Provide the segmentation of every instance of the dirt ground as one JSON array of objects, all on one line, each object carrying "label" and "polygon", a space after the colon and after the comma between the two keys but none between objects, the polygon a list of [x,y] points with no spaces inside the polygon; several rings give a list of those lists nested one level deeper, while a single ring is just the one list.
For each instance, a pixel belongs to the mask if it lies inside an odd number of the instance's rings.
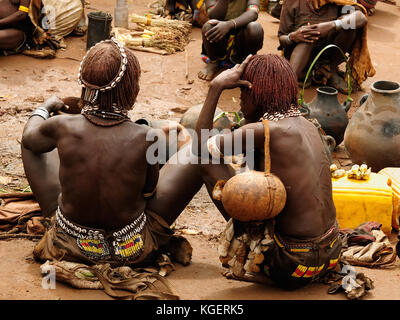
[{"label": "dirt ground", "polygon": [[[79,64],[86,51],[86,38],[68,37],[66,41],[68,49],[59,51],[55,60],[41,60],[19,55],[0,58],[0,178],[0,188],[4,190],[25,190],[28,186],[24,174],[20,153],[20,140],[23,128],[31,111],[53,93],[61,97],[80,95],[79,87],[76,80]],[[182,300],[229,300],[233,299],[266,300],[271,299],[282,300],[317,300],[346,299],[344,295],[327,295],[327,285],[314,284],[290,293],[271,286],[264,286],[225,279],[221,274],[222,269],[217,256],[217,237],[224,227],[224,221],[203,188],[196,196],[175,223],[175,228],[186,235],[194,248],[192,263],[186,267],[178,265],[168,278]],[[141,88],[136,106],[131,115],[132,119],[142,118],[179,120],[183,111],[189,107],[204,102],[209,84],[197,78],[197,73],[203,66],[200,56],[201,40],[200,29],[194,28],[191,36],[192,40],[187,47],[190,62],[188,66],[190,85],[185,78],[185,56],[183,52],[168,56],[135,51],[142,67]],[[55,290],[42,288],[39,264],[33,261],[32,252],[35,242],[26,240],[0,241],[0,300],[24,299],[45,300],[61,299],[65,300],[110,299],[102,290],[80,290],[58,283]],[[400,7],[392,6],[378,2],[376,15],[370,18],[368,32],[370,52],[377,71],[376,76],[364,82],[367,93],[371,83],[378,80],[400,81],[398,71],[400,67],[400,37],[397,29],[400,17]],[[400,279],[399,264],[399,260],[392,269],[376,269],[356,268],[374,280],[375,288],[364,299],[400,299],[400,290],[397,285]],[[264,46],[260,53],[277,53],[277,31],[279,22],[265,12],[261,12],[259,19],[265,31]],[[234,111],[239,109],[239,91],[235,89],[223,93],[219,105],[223,110]],[[101,10],[113,13],[114,1],[102,0],[91,0],[88,11]],[[149,0],[130,0],[130,11],[140,14],[147,13]],[[351,164],[341,145],[334,153],[335,161],[344,167]],[[355,102],[349,113],[350,117],[358,106],[358,101],[363,92],[352,94]],[[310,101],[315,95],[315,88],[309,88],[305,94],[306,101]],[[394,241],[395,235],[389,237]],[[340,95],[341,102],[344,97]]]}]

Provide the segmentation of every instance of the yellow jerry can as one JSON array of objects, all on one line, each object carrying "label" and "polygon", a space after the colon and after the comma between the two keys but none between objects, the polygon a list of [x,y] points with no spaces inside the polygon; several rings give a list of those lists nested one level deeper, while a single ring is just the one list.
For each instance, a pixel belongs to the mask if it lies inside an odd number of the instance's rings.
[{"label": "yellow jerry can", "polygon": [[399,232],[399,226],[400,204],[400,168],[392,167],[388,167],[379,171],[378,174],[380,174],[388,178],[388,183],[391,187],[393,192],[393,204],[392,225],[393,229],[394,229]]},{"label": "yellow jerry can", "polygon": [[371,173],[370,179],[366,180],[349,179],[346,175],[338,179],[332,178],[333,198],[336,209],[337,220],[341,228],[349,228],[353,229],[365,222],[374,221],[382,224],[381,230],[387,234],[391,233],[392,227],[393,195],[392,189],[388,184],[388,178],[382,175],[375,173]]}]

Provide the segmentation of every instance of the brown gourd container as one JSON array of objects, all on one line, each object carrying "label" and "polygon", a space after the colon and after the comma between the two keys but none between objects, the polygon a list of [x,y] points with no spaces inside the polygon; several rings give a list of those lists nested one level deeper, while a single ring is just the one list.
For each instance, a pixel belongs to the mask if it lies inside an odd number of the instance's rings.
[{"label": "brown gourd container", "polygon": [[286,201],[286,191],[283,183],[278,177],[270,172],[271,166],[269,147],[269,128],[267,120],[263,120],[265,131],[265,141],[264,145],[265,159],[265,172],[262,172],[253,170],[235,175],[227,181],[219,180],[214,188],[213,193],[214,198],[221,201],[226,212],[234,219],[244,222],[265,220],[273,218],[279,214],[284,208]]}]

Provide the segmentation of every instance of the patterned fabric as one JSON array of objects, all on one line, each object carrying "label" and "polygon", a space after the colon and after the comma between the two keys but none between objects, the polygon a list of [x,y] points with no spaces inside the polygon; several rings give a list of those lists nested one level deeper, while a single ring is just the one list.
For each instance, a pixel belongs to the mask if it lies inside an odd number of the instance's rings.
[{"label": "patterned fabric", "polygon": [[272,230],[273,237],[275,245],[265,256],[265,260],[264,271],[278,286],[289,289],[295,289],[305,286],[316,278],[323,275],[327,271],[334,268],[339,260],[342,246],[339,237],[339,226],[335,223],[325,234],[317,238],[306,241],[301,241],[281,236]]},{"label": "patterned fabric", "polygon": [[202,60],[207,64],[212,62],[213,63],[217,61],[218,61],[219,67],[223,69],[229,69],[235,66],[237,64],[232,62],[230,58],[236,53],[234,47],[236,34],[230,34],[229,37],[227,44],[226,55],[223,57],[219,58],[216,60],[212,60],[203,52],[201,55]]},{"label": "patterned fabric", "polygon": [[136,234],[127,240],[123,242],[117,242],[114,244],[115,252],[116,255],[122,258],[129,258],[138,256],[142,251],[144,245],[142,237],[140,234]]},{"label": "patterned fabric", "polygon": [[[83,227],[87,231],[85,236],[77,232],[73,227],[69,226],[69,232],[64,228],[54,219],[53,225],[45,234],[34,250],[34,255],[36,259],[44,261],[47,260],[65,260],[73,262],[94,263],[109,263],[113,266],[130,265],[134,265],[148,261],[159,248],[166,245],[171,239],[173,232],[165,221],[160,216],[146,209],[145,216],[147,217],[143,226],[140,230],[140,232],[136,232],[138,226],[129,230],[125,229],[127,233],[114,232],[101,230],[97,233],[91,229]],[[89,234],[88,229],[93,231]],[[73,230],[76,234],[71,234]]]},{"label": "patterned fabric", "polygon": [[358,4],[359,3],[365,7],[369,9],[374,8],[376,6],[377,0],[358,0]]}]

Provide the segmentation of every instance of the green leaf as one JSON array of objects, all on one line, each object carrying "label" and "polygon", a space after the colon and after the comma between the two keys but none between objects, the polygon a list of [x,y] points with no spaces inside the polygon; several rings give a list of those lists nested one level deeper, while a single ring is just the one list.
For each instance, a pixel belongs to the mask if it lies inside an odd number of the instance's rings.
[{"label": "green leaf", "polygon": [[349,64],[349,60],[343,51],[337,46],[333,44],[330,44],[325,47],[317,54],[309,68],[304,81],[302,89],[299,94],[300,97],[298,101],[299,105],[302,105],[304,102],[304,95],[305,85],[312,70],[314,66],[322,54],[327,50],[331,48],[336,48],[339,50],[343,57],[346,63],[347,82],[348,86],[348,95],[346,101],[354,101],[351,97],[352,88],[351,83],[351,72]]}]

